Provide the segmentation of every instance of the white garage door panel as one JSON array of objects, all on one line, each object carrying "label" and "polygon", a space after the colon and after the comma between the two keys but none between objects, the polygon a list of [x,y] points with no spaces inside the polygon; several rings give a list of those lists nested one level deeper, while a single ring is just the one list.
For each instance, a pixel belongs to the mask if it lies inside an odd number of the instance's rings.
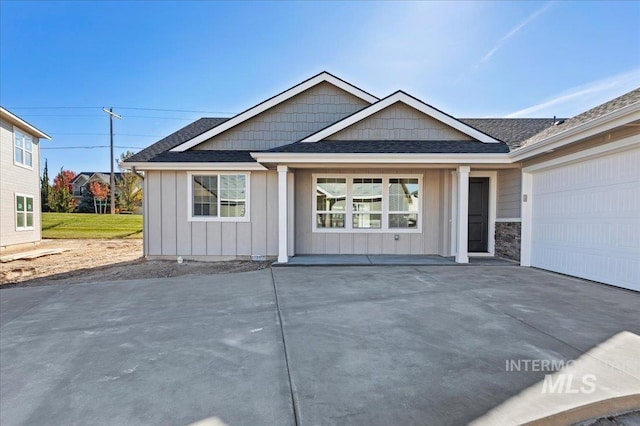
[{"label": "white garage door panel", "polygon": [[632,289],[640,291],[640,148],[538,172],[533,175],[532,220],[532,241],[531,264],[537,267]]}]

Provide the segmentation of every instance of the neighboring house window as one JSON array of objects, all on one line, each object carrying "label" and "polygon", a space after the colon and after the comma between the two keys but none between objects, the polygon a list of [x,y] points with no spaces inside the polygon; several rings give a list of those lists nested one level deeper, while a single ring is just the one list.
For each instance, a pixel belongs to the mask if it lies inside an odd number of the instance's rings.
[{"label": "neighboring house window", "polygon": [[26,230],[33,229],[34,225],[34,198],[30,196],[16,194],[16,230]]},{"label": "neighboring house window", "polygon": [[396,232],[404,230],[408,232],[415,231],[420,231],[421,207],[420,203],[421,177],[404,177],[391,175],[380,177],[352,176],[314,176],[315,194],[314,219],[314,231],[366,231],[375,232],[379,231]]},{"label": "neighboring house window", "polygon": [[248,196],[249,174],[221,174],[190,174],[189,192],[190,196],[190,220],[200,221],[207,220],[234,221],[244,221],[249,220],[248,209]]},{"label": "neighboring house window", "polygon": [[33,138],[29,135],[25,134],[18,130],[19,129],[14,128],[14,160],[15,164],[28,167],[32,167],[33,161]]}]

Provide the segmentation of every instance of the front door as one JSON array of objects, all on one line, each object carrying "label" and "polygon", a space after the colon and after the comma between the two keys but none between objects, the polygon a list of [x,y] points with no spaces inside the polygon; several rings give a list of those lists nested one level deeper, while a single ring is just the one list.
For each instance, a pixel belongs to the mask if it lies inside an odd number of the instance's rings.
[{"label": "front door", "polygon": [[489,178],[469,178],[469,185],[468,223],[468,252],[488,252],[488,215],[489,193]]}]

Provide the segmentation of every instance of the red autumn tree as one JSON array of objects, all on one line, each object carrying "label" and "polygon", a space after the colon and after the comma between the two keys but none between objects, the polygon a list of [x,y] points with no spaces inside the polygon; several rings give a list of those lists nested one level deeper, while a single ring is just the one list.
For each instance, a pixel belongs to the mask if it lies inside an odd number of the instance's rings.
[{"label": "red autumn tree", "polygon": [[98,181],[94,181],[89,183],[89,190],[93,196],[94,202],[94,208],[96,213],[102,213],[98,209],[98,205],[97,200],[102,207],[106,210],[106,205],[104,202],[109,195],[109,190],[108,186]]},{"label": "red autumn tree", "polygon": [[53,187],[49,197],[49,204],[51,209],[56,212],[72,212],[75,208],[75,201],[72,196],[73,192],[72,184],[71,183],[76,176],[75,172],[68,170],[64,170],[61,168],[60,172],[55,176]]},{"label": "red autumn tree", "polygon": [[72,184],[73,179],[76,177],[76,173],[70,170],[61,170],[55,177],[53,182],[53,186],[54,190],[58,190],[65,187],[71,192],[73,191]]}]

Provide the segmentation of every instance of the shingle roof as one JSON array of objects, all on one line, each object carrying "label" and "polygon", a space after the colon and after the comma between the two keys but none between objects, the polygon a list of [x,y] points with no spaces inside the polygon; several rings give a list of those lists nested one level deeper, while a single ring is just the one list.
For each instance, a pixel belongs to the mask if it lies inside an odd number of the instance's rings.
[{"label": "shingle roof", "polygon": [[[74,177],[74,178],[71,183],[73,183],[77,181],[81,176],[85,176],[87,179],[96,174],[102,179],[108,182],[110,179],[110,172],[94,172],[92,171],[88,172],[84,171],[79,173]],[[123,176],[121,172],[114,172],[114,176],[119,179]]]},{"label": "shingle roof", "polygon": [[524,141],[546,129],[553,126],[554,120],[551,118],[463,118],[459,120],[488,134],[495,138],[508,144],[512,150],[522,145]]},{"label": "shingle roof", "polygon": [[567,120],[563,123],[549,128],[527,139],[522,145],[529,145],[533,144],[557,134],[573,128],[633,104],[640,102],[640,87],[621,96],[586,111]]},{"label": "shingle roof", "polygon": [[340,141],[299,142],[271,149],[265,152],[300,153],[509,153],[509,146],[505,143],[486,143],[475,141],[431,141],[417,140],[413,141],[401,140],[397,141],[391,140],[348,140]]},{"label": "shingle roof", "polygon": [[159,154],[167,151],[215,127],[228,120],[228,118],[201,118],[155,143],[127,159],[127,162],[145,162],[150,160]]},{"label": "shingle roof", "polygon": [[[172,148],[217,126],[228,119],[224,118],[201,118],[129,158],[127,162],[236,162],[255,161],[249,155],[247,151],[211,151],[202,151],[168,152]],[[512,149],[519,146],[524,140],[554,124],[552,119],[537,119],[465,118],[461,121],[504,142]],[[446,141],[370,141],[368,145],[353,146],[349,148],[358,152],[367,152],[366,149],[375,149],[379,152],[391,152],[402,147],[415,150],[406,152],[447,152],[504,152],[501,144],[484,144],[474,141],[472,145],[455,142],[455,146]],[[287,150],[299,148],[286,148],[297,144],[291,144],[271,151],[278,152],[295,152]],[[339,145],[331,145],[320,149],[334,148],[339,149]],[[357,141],[345,141],[355,145]],[[493,151],[497,146],[501,146],[498,151]],[[317,152],[315,151],[295,151],[299,152]],[[481,145],[491,145],[485,148]],[[464,151],[468,148],[474,151]],[[424,147],[425,142],[430,144]],[[396,142],[402,142],[399,146]],[[390,145],[385,147],[381,145]]]},{"label": "shingle roof", "polygon": [[253,162],[257,161],[250,156],[250,151],[230,150],[190,150],[192,151],[176,152],[168,151],[157,155],[149,160],[149,162]]}]

